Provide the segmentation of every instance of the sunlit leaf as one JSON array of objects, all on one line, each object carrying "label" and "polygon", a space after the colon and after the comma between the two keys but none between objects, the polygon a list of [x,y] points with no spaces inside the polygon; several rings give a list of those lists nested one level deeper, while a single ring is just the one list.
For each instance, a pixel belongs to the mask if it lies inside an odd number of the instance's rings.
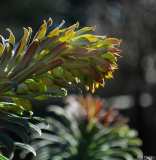
[{"label": "sunlit leaf", "polygon": [[35,125],[34,125],[31,123],[29,123],[30,128],[34,130],[35,131],[40,135],[42,134],[41,130]]},{"label": "sunlit leaf", "polygon": [[5,29],[10,32],[9,42],[13,44],[13,46],[15,42],[15,38],[13,34],[10,29]]},{"label": "sunlit leaf", "polygon": [[46,21],[44,19],[44,24],[41,26],[39,30],[36,34],[34,38],[34,40],[44,36],[46,34],[46,30],[47,26]]},{"label": "sunlit leaf", "polygon": [[22,149],[28,150],[28,151],[33,153],[34,156],[36,156],[36,153],[34,149],[29,145],[17,142],[15,142],[15,147],[16,149],[20,149],[24,150]]},{"label": "sunlit leaf", "polygon": [[9,159],[0,154],[0,159],[3,160],[9,160]]}]

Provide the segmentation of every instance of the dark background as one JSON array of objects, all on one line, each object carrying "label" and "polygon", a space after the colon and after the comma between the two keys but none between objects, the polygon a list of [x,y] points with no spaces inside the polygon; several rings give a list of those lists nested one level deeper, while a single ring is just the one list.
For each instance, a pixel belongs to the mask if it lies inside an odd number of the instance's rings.
[{"label": "dark background", "polygon": [[[80,28],[87,26],[90,27],[96,25],[96,29],[92,34],[107,35],[108,38],[112,37],[122,39],[121,46],[118,48],[122,50],[121,54],[123,58],[118,60],[119,68],[114,74],[115,79],[105,79],[106,84],[104,88],[100,87],[93,95],[98,95],[109,100],[110,104],[120,109],[122,113],[130,118],[129,124],[131,128],[137,128],[139,135],[143,142],[143,146],[141,148],[145,156],[156,156],[156,85],[156,27],[156,0],[25,0],[27,1],[19,0],[0,0],[0,33],[4,38],[8,38],[10,33],[5,30],[8,28],[13,32],[16,38],[16,43],[19,42],[23,35],[23,27],[31,27],[35,34],[43,22],[43,20],[48,20],[49,16],[53,19],[53,24],[49,29],[49,31],[55,28],[60,24],[62,20],[67,21],[63,27],[68,27],[78,21],[80,22]],[[57,104],[63,106],[63,99],[59,98],[50,98],[45,101],[32,101],[34,112],[36,116],[45,116],[45,107],[50,104]],[[67,93],[80,93],[76,88],[75,91],[70,91]],[[85,91],[84,85],[82,87],[84,95],[90,92]]]}]

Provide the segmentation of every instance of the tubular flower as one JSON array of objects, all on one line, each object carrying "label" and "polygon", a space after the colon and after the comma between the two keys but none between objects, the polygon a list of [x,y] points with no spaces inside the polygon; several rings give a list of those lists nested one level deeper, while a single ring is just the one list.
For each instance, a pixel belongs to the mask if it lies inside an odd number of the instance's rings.
[{"label": "tubular flower", "polygon": [[[121,51],[114,47],[121,45],[120,44],[122,41],[114,38],[106,38],[106,36],[100,36],[88,34],[85,34],[85,32],[94,31],[96,27],[86,27],[76,31],[74,30],[79,27],[79,22],[69,27],[70,28],[60,29],[64,23],[64,21],[54,30],[47,34],[47,30],[52,23],[51,17],[47,22],[45,20],[43,25],[39,29],[39,30],[34,37],[31,43],[30,42],[32,30],[29,26],[28,29],[24,28],[24,35],[17,47],[15,51],[14,50],[15,38],[13,34],[10,29],[6,29],[11,33],[9,39],[4,39],[1,35],[2,45],[0,42],[0,97],[8,97],[17,98],[19,102],[23,102],[23,99],[35,98],[41,100],[45,99],[49,96],[64,96],[62,91],[65,89],[73,89],[73,85],[78,87],[77,83],[81,82],[85,85],[87,90],[90,89],[94,93],[95,87],[98,88],[99,84],[104,87],[104,78],[113,78],[112,74],[117,67],[116,60],[121,57],[118,53]],[[52,94],[48,93],[47,86],[57,89],[62,93]],[[17,105],[24,103],[17,103],[17,99],[15,102]],[[18,87],[20,84],[20,88]],[[30,106],[28,110],[30,110]]]}]

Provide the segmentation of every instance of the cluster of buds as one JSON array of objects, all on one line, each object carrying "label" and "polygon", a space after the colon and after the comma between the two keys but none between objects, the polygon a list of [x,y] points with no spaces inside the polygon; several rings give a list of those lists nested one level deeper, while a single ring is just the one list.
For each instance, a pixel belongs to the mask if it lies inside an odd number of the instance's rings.
[{"label": "cluster of buds", "polygon": [[[85,85],[87,90],[90,89],[93,93],[95,89],[99,87],[99,84],[104,87],[104,78],[113,78],[112,74],[117,67],[116,60],[121,57],[118,53],[121,51],[114,47],[121,45],[120,44],[122,41],[114,38],[106,38],[106,36],[100,36],[88,34],[83,34],[86,32],[95,30],[95,26],[93,27],[86,27],[76,31],[73,31],[80,26],[78,22],[68,28],[60,29],[64,23],[64,21],[55,29],[46,35],[47,30],[52,23],[51,17],[47,22],[45,21],[36,34],[31,43],[30,41],[32,30],[29,26],[28,29],[24,28],[24,35],[17,47],[15,51],[14,50],[15,39],[13,33],[8,29],[7,29],[10,33],[9,39],[4,39],[1,35],[2,45],[0,42],[0,97],[12,97],[17,106],[21,106],[27,111],[31,111],[31,105],[27,99],[34,98],[42,100],[46,99],[48,95],[53,95],[51,94],[47,94],[47,87],[49,86],[58,90],[62,92],[55,95],[57,96],[61,95],[63,90],[68,89],[73,89],[74,86],[78,86],[77,83],[81,82]],[[2,110],[3,106],[4,105],[0,105]]]}]

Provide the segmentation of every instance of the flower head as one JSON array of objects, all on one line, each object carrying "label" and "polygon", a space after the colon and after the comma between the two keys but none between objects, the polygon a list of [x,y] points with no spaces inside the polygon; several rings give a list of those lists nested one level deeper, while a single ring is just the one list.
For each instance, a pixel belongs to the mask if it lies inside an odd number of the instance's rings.
[{"label": "flower head", "polygon": [[[82,82],[86,87],[87,91],[89,88],[93,92],[99,85],[104,86],[104,78],[113,78],[112,74],[117,67],[116,60],[121,57],[118,53],[121,51],[114,47],[121,45],[120,44],[122,41],[114,38],[106,38],[106,36],[101,36],[89,34],[86,34],[86,32],[95,30],[95,26],[93,27],[86,27],[79,30],[75,31],[79,24],[78,22],[68,28],[60,29],[63,25],[64,21],[55,29],[49,33],[47,33],[47,30],[52,23],[51,19],[47,20],[49,21],[44,21],[44,23],[36,34],[31,43],[30,42],[32,30],[29,26],[28,29],[24,28],[24,35],[15,51],[13,50],[15,42],[15,38],[13,34],[10,29],[6,29],[11,33],[9,39],[4,39],[1,35],[2,45],[0,42],[0,97],[8,97],[24,99],[34,98],[42,100],[47,98],[49,96],[63,96],[62,93],[52,94],[48,93],[47,88],[49,86],[58,90],[62,92],[65,89],[71,89],[75,86],[78,87],[78,82]],[[24,84],[25,88],[24,86],[20,84]]]},{"label": "flower head", "polygon": [[100,98],[101,97],[92,97],[92,95],[88,95],[85,97],[82,95],[77,96],[75,95],[71,95],[70,97],[69,95],[66,101],[67,105],[68,108],[66,109],[71,111],[77,118],[77,119],[82,120],[80,119],[84,120],[84,119],[88,121],[96,120],[104,126],[106,127],[110,125],[116,125],[114,124],[124,123],[128,121],[128,119],[119,114],[117,110],[113,108],[110,108],[106,109],[105,104],[106,106],[106,102],[105,100]]}]

